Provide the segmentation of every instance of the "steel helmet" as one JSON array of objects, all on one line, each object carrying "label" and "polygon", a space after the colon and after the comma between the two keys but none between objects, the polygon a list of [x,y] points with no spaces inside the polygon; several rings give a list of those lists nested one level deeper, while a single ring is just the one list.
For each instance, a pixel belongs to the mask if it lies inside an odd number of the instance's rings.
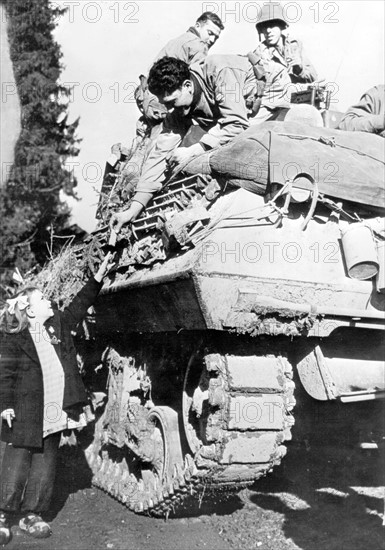
[{"label": "steel helmet", "polygon": [[259,19],[255,26],[260,33],[260,26],[269,21],[279,21],[283,23],[283,28],[287,28],[288,24],[284,16],[283,9],[280,3],[276,2],[264,2]]}]

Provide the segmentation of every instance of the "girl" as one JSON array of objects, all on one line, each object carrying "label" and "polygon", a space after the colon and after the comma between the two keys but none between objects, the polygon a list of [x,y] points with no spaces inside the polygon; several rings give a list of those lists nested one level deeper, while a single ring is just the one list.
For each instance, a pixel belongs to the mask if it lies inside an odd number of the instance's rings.
[{"label": "girl", "polygon": [[26,288],[7,301],[7,305],[0,318],[0,328],[3,333],[0,338],[0,408],[2,421],[1,440],[7,443],[2,463],[0,505],[0,544],[7,544],[11,538],[9,515],[22,514],[19,524],[19,528],[35,538],[45,538],[51,535],[51,527],[41,518],[41,514],[49,510],[54,485],[56,464],[61,431],[67,428],[69,421],[79,420],[79,416],[87,402],[86,392],[78,369],[75,349],[71,334],[96,298],[102,285],[102,279],[108,271],[110,258],[108,254],[95,276],[91,278],[63,312],[52,309],[51,302],[35,287]]}]

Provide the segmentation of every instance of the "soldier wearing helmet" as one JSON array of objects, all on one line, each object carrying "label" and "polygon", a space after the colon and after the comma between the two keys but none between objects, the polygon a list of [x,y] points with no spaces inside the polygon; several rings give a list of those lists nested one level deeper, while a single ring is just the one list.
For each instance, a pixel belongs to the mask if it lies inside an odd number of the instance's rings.
[{"label": "soldier wearing helmet", "polygon": [[264,3],[256,28],[260,38],[260,42],[255,50],[249,54],[249,58],[253,65],[263,73],[266,84],[264,88],[260,111],[256,117],[259,121],[277,118],[277,110],[281,107],[289,107],[290,96],[287,92],[291,83],[311,83],[317,79],[317,73],[305,54],[301,41],[290,38],[286,31],[288,24],[285,18],[282,6],[276,2]]}]

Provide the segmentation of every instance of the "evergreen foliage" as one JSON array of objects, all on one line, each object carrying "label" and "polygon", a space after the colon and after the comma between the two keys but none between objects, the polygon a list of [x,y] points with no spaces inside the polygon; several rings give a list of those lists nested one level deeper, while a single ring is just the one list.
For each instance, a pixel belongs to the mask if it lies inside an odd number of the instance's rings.
[{"label": "evergreen foliage", "polygon": [[0,224],[2,252],[2,288],[6,283],[8,269],[18,267],[23,273],[37,263],[43,264],[48,257],[51,232],[58,233],[67,225],[70,212],[67,205],[60,197],[61,190],[74,197],[77,183],[72,173],[64,169],[66,158],[76,156],[79,152],[76,134],[79,120],[69,124],[67,115],[68,101],[71,90],[60,85],[58,81],[63,67],[61,63],[62,53],[53,36],[57,19],[66,11],[51,7],[48,0],[0,0],[5,7],[7,14],[9,43],[22,114],[22,128],[15,150],[15,162],[7,184],[1,191],[0,204]]}]

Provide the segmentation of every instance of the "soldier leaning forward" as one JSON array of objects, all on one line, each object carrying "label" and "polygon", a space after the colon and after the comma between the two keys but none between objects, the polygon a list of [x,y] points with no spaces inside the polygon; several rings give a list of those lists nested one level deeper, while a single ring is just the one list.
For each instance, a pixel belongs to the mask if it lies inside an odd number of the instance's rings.
[{"label": "soldier leaning forward", "polygon": [[[165,57],[154,64],[149,73],[149,88],[168,109],[168,114],[163,124],[163,129],[144,165],[132,204],[127,211],[114,214],[111,219],[111,225],[116,231],[120,230],[121,224],[134,220],[156,192],[160,190],[165,180],[165,173],[168,162],[179,165],[207,150],[226,143],[250,126],[248,105],[254,101],[257,84],[257,80],[252,67],[247,57],[234,55],[216,55],[207,57],[204,63],[196,64],[189,68],[187,64],[177,59]],[[200,140],[193,145],[180,147],[182,141],[193,124],[199,125],[202,130]]]}]

